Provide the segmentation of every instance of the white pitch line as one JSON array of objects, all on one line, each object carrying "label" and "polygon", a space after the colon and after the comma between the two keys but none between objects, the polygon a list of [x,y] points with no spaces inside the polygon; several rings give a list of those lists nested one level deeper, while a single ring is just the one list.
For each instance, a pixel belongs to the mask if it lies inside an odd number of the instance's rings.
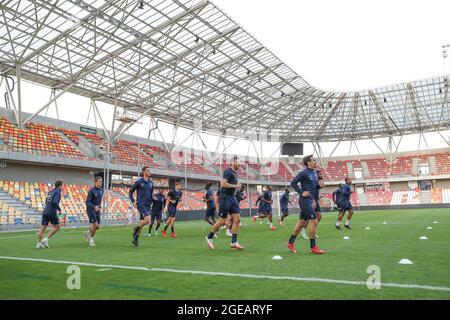
[{"label": "white pitch line", "polygon": [[[81,262],[43,259],[16,257],[0,256],[0,259],[9,260],[40,262],[59,264],[74,265],[95,267],[104,268],[109,268],[133,270],[144,271],[151,271],[175,273],[192,274],[198,275],[221,276],[255,279],[278,280],[285,280],[309,282],[315,282],[339,284],[350,285],[359,285],[366,286],[366,281],[358,281],[308,277],[260,275],[219,272],[188,270],[160,268],[153,268],[134,266],[127,266]],[[412,284],[388,283],[382,283],[381,286],[387,287],[407,289],[417,289],[437,291],[450,292],[450,287],[446,287]]]}]

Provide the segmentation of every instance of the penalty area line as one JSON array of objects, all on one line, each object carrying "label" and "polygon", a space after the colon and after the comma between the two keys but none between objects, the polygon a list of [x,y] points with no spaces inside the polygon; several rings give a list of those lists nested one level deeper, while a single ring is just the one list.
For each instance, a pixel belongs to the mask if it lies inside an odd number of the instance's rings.
[{"label": "penalty area line", "polygon": [[[143,271],[163,272],[213,276],[221,276],[252,279],[277,280],[283,280],[307,282],[311,282],[337,284],[350,285],[366,286],[366,281],[362,281],[344,280],[324,278],[289,276],[276,276],[266,275],[246,274],[222,272],[201,271],[193,270],[174,269],[164,268],[157,268],[134,266],[127,266],[107,264],[102,264],[85,262],[69,261],[43,259],[19,257],[0,256],[0,259],[9,260],[35,262],[70,265],[86,266],[93,267],[102,268],[121,269]],[[381,287],[386,287],[406,289],[416,289],[447,292],[450,292],[450,287],[412,284],[390,283],[381,283]]]}]

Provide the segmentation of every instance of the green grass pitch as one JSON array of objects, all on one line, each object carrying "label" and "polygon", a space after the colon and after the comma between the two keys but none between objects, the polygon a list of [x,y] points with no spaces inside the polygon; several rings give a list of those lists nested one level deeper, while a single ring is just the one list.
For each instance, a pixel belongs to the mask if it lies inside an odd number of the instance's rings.
[{"label": "green grass pitch", "polygon": [[[88,247],[82,236],[83,229],[67,228],[50,240],[50,249],[35,249],[36,239],[35,231],[0,233],[0,299],[450,299],[450,209],[415,209],[415,210],[367,211],[355,212],[352,222],[353,230],[335,230],[336,213],[325,214],[318,230],[318,245],[327,251],[326,255],[317,256],[309,253],[309,242],[299,237],[296,243],[298,254],[290,254],[284,244],[299,216],[294,213],[286,219],[287,224],[276,231],[269,231],[266,222],[253,224],[249,218],[243,219],[244,225],[241,229],[239,242],[247,248],[242,253],[229,248],[230,239],[223,231],[215,241],[216,251],[207,250],[204,238],[210,226],[201,221],[180,223],[176,224],[177,239],[157,237],[148,238],[141,236],[138,249],[131,245],[132,226],[106,227],[100,230],[96,237],[96,247]],[[99,265],[81,265],[81,290],[71,290],[67,288],[67,267],[72,263],[76,264],[81,262]],[[369,275],[366,268],[371,265],[378,265],[381,271],[381,289],[368,289],[365,283]],[[117,266],[184,270],[179,273],[166,270],[124,269]],[[232,275],[185,273],[192,270],[216,273],[224,272]],[[47,261],[10,260],[4,257],[34,258]],[[411,260],[413,265],[401,265],[397,262],[404,258]],[[243,274],[268,276],[258,278],[238,277]],[[410,288],[401,285],[418,285],[429,286],[424,288]],[[356,281],[349,283],[336,283],[332,280]],[[280,255],[283,260],[271,260],[274,255]],[[418,240],[422,236],[426,236],[429,240]],[[286,277],[298,277],[300,281]],[[383,286],[389,282],[395,286]],[[345,235],[350,240],[342,240]]]}]

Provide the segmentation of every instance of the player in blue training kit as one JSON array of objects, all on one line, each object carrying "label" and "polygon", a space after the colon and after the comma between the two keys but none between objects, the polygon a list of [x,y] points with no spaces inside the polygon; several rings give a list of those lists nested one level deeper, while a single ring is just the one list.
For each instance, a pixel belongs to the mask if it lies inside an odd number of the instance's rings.
[{"label": "player in blue training kit", "polygon": [[216,207],[218,212],[220,211],[220,207],[219,200],[221,192],[221,189],[219,188],[216,193]]},{"label": "player in blue training kit", "polygon": [[[245,192],[245,186],[241,186],[241,188],[240,189],[236,191],[235,196],[237,201],[240,207],[240,202],[241,202],[247,198],[247,196]],[[232,237],[232,232],[233,222],[230,215],[228,215],[227,220],[225,225],[226,227],[226,235]]]},{"label": "player in blue training kit", "polygon": [[205,185],[205,193],[203,197],[203,201],[206,202],[206,208],[205,217],[204,219],[208,224],[213,225],[217,222],[215,220],[216,210],[216,206],[214,196],[211,189],[212,183],[210,182]]},{"label": "player in blue training kit", "polygon": [[[264,208],[264,203],[262,200],[263,193],[259,193],[258,191],[258,196],[256,200],[255,205],[258,209],[257,210],[257,214],[252,217],[253,223],[256,223],[257,218],[261,215],[263,214]],[[260,223],[262,224],[262,219]]]},{"label": "player in blue training kit", "polygon": [[152,200],[151,217],[151,221],[149,225],[149,229],[148,236],[151,236],[151,233],[154,222],[156,221],[157,223],[155,230],[155,235],[159,234],[158,233],[158,230],[161,224],[162,217],[162,213],[165,206],[166,202],[164,191],[164,188],[160,188],[158,192],[153,195]]},{"label": "player in blue training kit", "polygon": [[167,236],[167,230],[170,225],[171,231],[171,237],[173,238],[177,238],[177,235],[174,230],[174,225],[176,217],[177,211],[177,206],[182,199],[181,184],[181,182],[176,182],[174,190],[169,191],[167,195],[166,196],[166,200],[168,201],[167,210],[169,218],[168,219],[162,232],[161,232],[164,238]]},{"label": "player in blue training kit", "polygon": [[[221,193],[221,189],[219,188],[216,193],[216,204],[217,212],[220,212],[220,205],[219,201]],[[219,229],[226,229],[229,224],[229,218],[227,218],[227,220],[225,224]],[[214,237],[217,238],[217,234],[221,233],[220,232],[220,231],[221,230],[217,231],[217,232]]]},{"label": "player in blue training kit", "polygon": [[238,189],[235,194],[236,199],[240,205],[240,202],[246,199],[247,197],[245,190],[245,186],[242,185],[240,189],[239,187],[239,191]]},{"label": "player in blue training kit", "polygon": [[[259,214],[258,217],[263,219],[267,217],[268,218],[270,223],[269,226],[270,230],[276,230],[276,227],[273,226],[272,215],[272,202],[273,204],[272,195],[272,190],[270,186],[266,186],[266,188],[261,197],[259,201],[262,203],[261,207],[262,213]],[[253,217],[253,218],[255,222],[256,217]]]},{"label": "player in blue training kit", "polygon": [[94,237],[96,231],[100,228],[101,218],[101,207],[104,189],[102,188],[103,182],[102,177],[98,176],[94,180],[94,186],[89,191],[86,200],[86,208],[90,224],[90,230],[83,233],[86,240],[90,246],[95,246]]},{"label": "player in blue training kit", "polygon": [[[61,209],[59,205],[61,198],[61,191],[63,184],[63,182],[59,180],[55,182],[54,187],[47,195],[45,206],[42,217],[41,227],[38,233],[38,242],[35,248],[49,248],[48,241],[54,234],[60,230],[60,225],[58,216],[61,212]],[[53,228],[43,240],[42,238],[44,233],[49,223],[51,224]]]},{"label": "player in blue training kit", "polygon": [[291,187],[299,193],[300,219],[295,226],[290,238],[286,244],[291,252],[296,253],[296,251],[294,243],[297,237],[300,232],[301,228],[305,227],[307,221],[309,220],[310,226],[310,241],[311,253],[322,254],[326,252],[317,247],[316,244],[315,234],[318,222],[316,213],[314,207],[314,197],[319,183],[316,170],[317,163],[313,155],[308,155],[303,158],[303,163],[306,168],[298,173],[296,177],[291,182]]},{"label": "player in blue training kit", "polygon": [[338,209],[340,215],[341,207],[340,201],[341,203],[342,188],[343,184],[339,184],[338,190],[337,188],[332,194],[332,199],[334,203]]},{"label": "player in blue training kit", "polygon": [[347,177],[345,179],[345,183],[342,187],[341,195],[340,200],[340,210],[338,218],[338,220],[335,225],[337,229],[340,229],[340,225],[346,211],[349,211],[346,221],[344,225],[347,229],[351,229],[350,225],[350,221],[352,217],[353,213],[352,205],[350,201],[350,197],[352,192],[351,188],[352,182],[351,178]]},{"label": "player in blue training kit", "polygon": [[237,157],[233,157],[232,166],[224,170],[221,182],[221,190],[219,200],[219,205],[220,209],[219,214],[219,221],[211,227],[211,232],[206,237],[207,245],[210,250],[214,249],[213,240],[214,235],[220,228],[220,227],[226,223],[227,216],[230,215],[233,222],[232,233],[231,248],[239,250],[244,250],[244,247],[239,244],[237,240],[240,224],[240,209],[239,204],[235,196],[235,190],[241,187],[241,183],[238,182],[238,177],[237,172],[240,167]]},{"label": "player in blue training kit", "polygon": [[[154,189],[153,183],[149,176],[151,176],[150,167],[144,166],[141,171],[142,177],[135,182],[129,191],[129,197],[132,203],[134,208],[138,210],[140,218],[139,224],[133,230],[133,238],[132,242],[135,247],[139,246],[138,245],[138,239],[142,228],[146,225],[150,223],[150,212],[152,204],[153,189]],[[136,200],[133,195],[136,190]]]},{"label": "player in blue training kit", "polygon": [[[319,201],[320,201],[320,189],[324,187],[324,182],[323,178],[322,171],[318,170],[316,172],[317,174],[318,182],[317,186],[316,191],[314,194],[314,204],[313,206],[315,210],[317,218],[318,224],[320,223],[322,217],[321,213],[321,209]],[[301,229],[301,233],[303,238],[308,240],[310,239],[308,235],[307,234],[306,230],[309,223],[309,219],[306,223],[305,227]],[[317,240],[319,237],[316,232],[315,238],[316,236]]]},{"label": "player in blue training kit", "polygon": [[289,188],[286,188],[285,192],[281,197],[279,201],[280,205],[281,214],[282,214],[280,219],[278,219],[278,223],[281,225],[284,225],[284,220],[289,214],[289,212],[288,205],[291,204],[290,197],[289,199],[290,192]]}]

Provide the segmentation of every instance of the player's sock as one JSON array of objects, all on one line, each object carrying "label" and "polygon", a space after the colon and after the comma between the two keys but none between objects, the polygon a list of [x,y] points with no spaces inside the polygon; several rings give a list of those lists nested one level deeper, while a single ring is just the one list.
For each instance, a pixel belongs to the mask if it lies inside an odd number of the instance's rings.
[{"label": "player's sock", "polygon": [[295,235],[291,235],[291,236],[288,242],[291,244],[293,244],[295,242],[296,238],[296,236]]},{"label": "player's sock", "polygon": [[232,244],[237,243],[237,240],[238,234],[232,234],[232,238],[231,242]]},{"label": "player's sock", "polygon": [[304,239],[309,239],[309,235],[307,234],[307,230],[305,227],[301,229],[301,234]]},{"label": "player's sock", "polygon": [[273,224],[274,223],[270,222],[270,228],[274,227],[273,226]]},{"label": "player's sock", "polygon": [[153,223],[151,223],[149,227],[149,233],[150,235],[152,230],[153,224]]},{"label": "player's sock", "polygon": [[140,232],[142,228],[142,226],[141,228],[138,224],[138,227],[137,225],[134,231],[134,237],[137,241],[138,240],[140,233]]},{"label": "player's sock", "polygon": [[341,222],[339,221],[337,221],[336,224],[336,226],[340,226]]},{"label": "player's sock", "polygon": [[310,247],[312,248],[316,246],[315,239],[310,239]]},{"label": "player's sock", "polygon": [[214,235],[214,233],[212,232],[210,232],[207,237],[209,239],[213,239]]},{"label": "player's sock", "polygon": [[347,219],[345,223],[345,224],[347,227],[350,223],[351,222]]},{"label": "player's sock", "polygon": [[174,233],[174,228],[175,227],[171,226],[171,232]]},{"label": "player's sock", "polygon": [[168,225],[165,225],[164,230],[165,232],[168,228]]}]

